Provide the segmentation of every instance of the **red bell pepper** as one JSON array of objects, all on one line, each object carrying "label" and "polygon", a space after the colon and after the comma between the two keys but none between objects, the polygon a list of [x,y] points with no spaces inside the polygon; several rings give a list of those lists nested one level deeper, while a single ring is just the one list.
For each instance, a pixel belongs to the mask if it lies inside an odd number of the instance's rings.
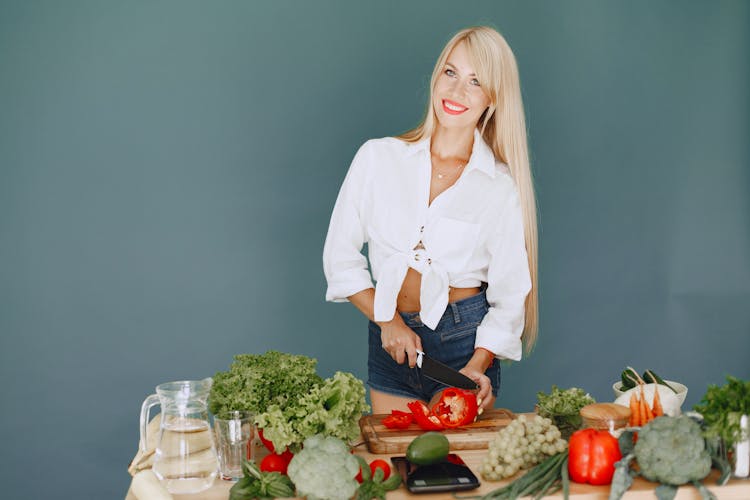
[{"label": "red bell pepper", "polygon": [[407,405],[414,415],[414,419],[421,429],[426,430],[440,430],[444,428],[443,424],[437,416],[431,412],[430,408],[422,401],[417,400],[409,403]]},{"label": "red bell pepper", "polygon": [[413,413],[400,411],[393,409],[391,414],[383,418],[382,422],[385,427],[395,429],[403,429],[408,428],[414,419]]},{"label": "red bell pepper", "polygon": [[451,428],[469,424],[473,422],[477,416],[478,408],[476,395],[472,392],[457,388],[452,387],[444,389],[438,402],[433,405],[432,413],[436,415],[444,427]]},{"label": "red bell pepper", "polygon": [[568,469],[570,479],[579,483],[588,483],[594,485],[605,485],[611,483],[614,472],[614,464],[622,458],[617,439],[612,436],[608,431],[588,428],[574,432],[569,441]]}]

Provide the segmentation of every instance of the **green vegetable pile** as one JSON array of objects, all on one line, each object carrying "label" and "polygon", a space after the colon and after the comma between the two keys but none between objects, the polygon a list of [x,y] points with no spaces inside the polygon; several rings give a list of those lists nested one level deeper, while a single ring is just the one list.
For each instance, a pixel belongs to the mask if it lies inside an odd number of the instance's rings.
[{"label": "green vegetable pile", "polygon": [[750,381],[743,381],[735,377],[727,376],[724,386],[709,385],[706,393],[700,403],[694,406],[694,410],[702,415],[705,425],[705,436],[710,437],[720,437],[728,447],[749,437],[741,434],[740,419],[743,414],[750,414]]},{"label": "green vegetable pile", "polygon": [[699,424],[687,416],[674,417],[664,416],[655,419],[639,429],[637,442],[633,445],[633,432],[626,431],[620,436],[619,444],[623,457],[615,466],[615,473],[612,483],[609,500],[619,500],[627,490],[638,472],[630,468],[630,464],[635,458],[641,475],[648,480],[661,483],[656,491],[658,498],[673,498],[679,485],[690,483],[694,484],[705,499],[714,498],[701,482],[710,472],[712,460]]},{"label": "green vegetable pile", "polygon": [[355,478],[360,469],[360,465],[357,459],[351,454],[347,445],[342,441],[336,438],[317,435],[305,439],[302,450],[295,454],[288,466],[288,475],[295,485],[300,496],[304,496],[309,500],[348,500],[355,494],[359,486]]},{"label": "green vegetable pile", "polygon": [[358,421],[362,414],[369,411],[365,398],[364,383],[349,372],[336,372],[333,377],[324,380],[315,373],[317,360],[305,356],[269,351],[261,355],[242,354],[235,357],[229,371],[216,374],[209,399],[209,408],[215,415],[234,410],[246,410],[256,413],[255,424],[263,430],[264,437],[272,442],[276,449],[282,450],[289,446],[295,449],[308,437],[318,434],[335,437],[347,441],[355,440],[359,435]]},{"label": "green vegetable pile", "polygon": [[317,434],[335,437],[349,442],[357,438],[360,432],[358,425],[359,418],[370,409],[365,400],[365,389],[363,383],[352,374],[344,372],[336,372],[332,378],[327,379],[320,385],[312,387],[308,393],[299,396],[284,407],[277,405],[270,405],[266,412],[256,416],[256,424],[263,429],[264,437],[272,441],[277,449],[283,449],[288,446],[296,447],[307,438]]},{"label": "green vegetable pile", "polygon": [[234,356],[234,361],[230,366],[229,371],[215,373],[209,399],[209,409],[214,415],[219,416],[235,410],[248,411],[257,414],[265,412],[268,406],[274,404],[284,407],[298,396],[305,393],[323,381],[316,373],[317,360],[306,356],[289,354],[276,351],[269,351],[264,354],[242,354]]},{"label": "green vegetable pile", "polygon": [[549,395],[542,392],[537,392],[537,412],[539,416],[550,418],[561,433],[564,439],[569,439],[570,435],[581,427],[582,421],[579,412],[582,407],[597,402],[591,396],[582,389],[573,387],[565,390],[561,390],[554,384]]}]

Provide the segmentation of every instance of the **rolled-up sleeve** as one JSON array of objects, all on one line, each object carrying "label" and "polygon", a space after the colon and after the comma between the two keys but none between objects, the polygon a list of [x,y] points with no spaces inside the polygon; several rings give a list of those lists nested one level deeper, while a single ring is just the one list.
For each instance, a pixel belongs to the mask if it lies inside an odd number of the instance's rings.
[{"label": "rolled-up sleeve", "polygon": [[489,239],[489,248],[490,256],[488,268],[488,283],[486,295],[490,308],[477,330],[475,346],[490,350],[496,357],[519,361],[523,351],[521,337],[524,328],[525,300],[531,288],[531,282],[525,245],[523,222],[521,209],[517,192],[513,189],[503,209],[498,228]]},{"label": "rolled-up sleeve", "polygon": [[363,207],[364,195],[368,182],[368,165],[370,161],[367,142],[359,150],[354,158],[340,190],[332,213],[323,251],[323,263],[325,276],[327,281],[326,300],[334,302],[345,302],[349,296],[368,288],[373,288],[373,283],[368,269],[367,260],[362,251],[365,240],[365,231],[363,219]]}]

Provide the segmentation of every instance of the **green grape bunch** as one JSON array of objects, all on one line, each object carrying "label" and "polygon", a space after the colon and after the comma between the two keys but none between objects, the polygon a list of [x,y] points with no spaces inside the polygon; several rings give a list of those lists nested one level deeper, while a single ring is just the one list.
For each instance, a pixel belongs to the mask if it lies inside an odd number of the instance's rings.
[{"label": "green grape bunch", "polygon": [[521,415],[500,431],[489,445],[488,453],[484,458],[480,467],[480,473],[485,480],[496,481],[513,476],[521,470],[528,469],[541,462],[548,457],[567,450],[567,443],[562,437],[560,430],[553,424],[551,419],[537,415],[531,418]]}]

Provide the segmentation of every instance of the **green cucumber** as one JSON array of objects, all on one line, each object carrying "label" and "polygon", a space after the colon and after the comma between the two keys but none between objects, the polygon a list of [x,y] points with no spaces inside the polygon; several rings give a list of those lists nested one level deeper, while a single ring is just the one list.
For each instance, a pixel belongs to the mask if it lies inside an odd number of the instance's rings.
[{"label": "green cucumber", "polygon": [[632,367],[627,367],[621,374],[621,379],[622,385],[621,390],[625,391],[634,387],[637,385],[640,378],[636,371]]},{"label": "green cucumber", "polygon": [[646,370],[643,375],[643,380],[649,383],[654,383],[666,386],[671,389],[676,395],[677,391],[672,387],[663,379],[661,377],[651,370]]},{"label": "green cucumber", "polygon": [[406,457],[409,462],[418,465],[427,465],[439,462],[445,459],[449,452],[449,442],[446,436],[439,432],[431,431],[423,434],[415,438],[408,446],[406,453]]}]

